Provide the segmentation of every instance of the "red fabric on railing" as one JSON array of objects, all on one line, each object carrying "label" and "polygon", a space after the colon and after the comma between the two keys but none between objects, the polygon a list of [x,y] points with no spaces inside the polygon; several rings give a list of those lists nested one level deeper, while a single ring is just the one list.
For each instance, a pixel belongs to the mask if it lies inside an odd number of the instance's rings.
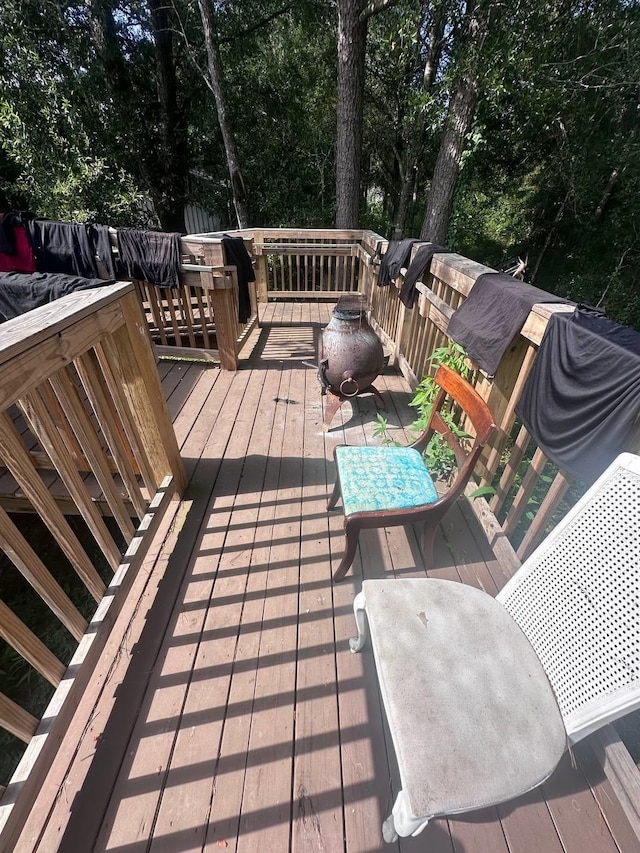
[{"label": "red fabric on railing", "polygon": [[2,214],[0,221],[0,271],[7,272],[31,273],[36,271],[36,263],[29,235],[21,220],[20,214],[13,212]]}]

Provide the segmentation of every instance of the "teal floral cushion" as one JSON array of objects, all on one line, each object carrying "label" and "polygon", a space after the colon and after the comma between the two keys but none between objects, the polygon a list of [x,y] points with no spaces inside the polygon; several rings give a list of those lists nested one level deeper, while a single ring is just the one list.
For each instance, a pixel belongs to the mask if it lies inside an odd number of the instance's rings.
[{"label": "teal floral cushion", "polygon": [[336,455],[345,515],[360,511],[375,511],[406,508],[432,503],[438,500],[436,489],[419,452],[410,448],[353,446],[341,446],[336,449]]}]

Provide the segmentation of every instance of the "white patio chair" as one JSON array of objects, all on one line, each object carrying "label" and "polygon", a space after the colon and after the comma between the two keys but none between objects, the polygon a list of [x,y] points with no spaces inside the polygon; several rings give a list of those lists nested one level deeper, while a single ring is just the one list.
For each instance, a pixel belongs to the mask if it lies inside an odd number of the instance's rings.
[{"label": "white patio chair", "polygon": [[359,651],[365,643],[368,624],[381,691],[398,763],[402,788],[382,829],[385,841],[420,833],[432,817],[466,812],[510,800],[539,785],[553,772],[567,746],[640,706],[640,457],[622,453],[494,598],[476,588],[438,579],[368,580],[353,602],[359,636],[350,641],[352,651]]}]

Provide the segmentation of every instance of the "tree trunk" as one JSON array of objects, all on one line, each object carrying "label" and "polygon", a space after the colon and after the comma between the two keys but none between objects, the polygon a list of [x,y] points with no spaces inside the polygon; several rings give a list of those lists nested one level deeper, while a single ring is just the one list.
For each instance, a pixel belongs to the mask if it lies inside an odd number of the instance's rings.
[{"label": "tree trunk", "polygon": [[467,137],[473,122],[478,94],[480,63],[483,43],[487,35],[489,24],[490,5],[481,1],[470,14],[465,45],[464,69],[458,80],[457,86],[448,113],[434,170],[427,207],[420,235],[421,240],[445,244],[454,196]]},{"label": "tree trunk", "polygon": [[431,92],[439,68],[443,45],[443,39],[447,17],[445,4],[444,0],[434,9],[429,34],[429,46],[423,74],[423,88],[425,92]]},{"label": "tree trunk", "polygon": [[120,104],[130,91],[131,83],[127,67],[117,41],[116,27],[111,3],[104,0],[91,0],[89,7],[89,21],[92,40],[99,60],[103,68],[105,84],[109,96]]},{"label": "tree trunk", "polygon": [[[400,239],[404,232],[409,212],[409,206],[415,191],[416,176],[418,171],[419,152],[423,150],[426,133],[424,121],[420,132],[409,136],[403,152],[397,155],[399,172],[400,190],[393,231],[393,239]],[[445,0],[443,0],[434,10],[429,30],[429,46],[423,74],[423,90],[428,94],[433,88],[439,66],[443,45],[443,37],[447,18]],[[418,39],[425,23],[421,17],[418,23]]]},{"label": "tree trunk", "polygon": [[168,6],[161,0],[149,0],[155,45],[158,99],[160,110],[161,142],[160,149],[156,154],[158,168],[152,170],[157,179],[154,183],[154,204],[162,226],[165,230],[185,233],[184,206],[188,164],[188,154],[185,130],[178,105],[177,84],[173,51],[173,38]]},{"label": "tree trunk", "polygon": [[532,285],[535,281],[543,258],[550,245],[556,230],[562,218],[565,208],[570,200],[572,195],[572,190],[570,187],[557,211],[552,224],[546,235],[544,243],[536,262],[529,281]]},{"label": "tree trunk", "polygon": [[215,22],[213,6],[210,0],[197,0],[202,21],[207,53],[210,87],[213,93],[230,177],[235,211],[239,228],[246,228],[249,223],[248,196],[244,180],[239,163],[239,158],[235,138],[227,111],[224,89],[224,78],[218,40],[215,31]]},{"label": "tree trunk", "polygon": [[400,173],[400,193],[393,230],[393,239],[400,239],[404,233],[413,186],[413,177],[415,162],[409,150],[407,151],[402,159],[398,162]]},{"label": "tree trunk", "polygon": [[336,141],[336,228],[352,229],[358,227],[361,163],[364,81],[367,20],[359,21],[361,4],[355,0],[338,0],[338,33],[337,40],[338,74],[337,132]]}]

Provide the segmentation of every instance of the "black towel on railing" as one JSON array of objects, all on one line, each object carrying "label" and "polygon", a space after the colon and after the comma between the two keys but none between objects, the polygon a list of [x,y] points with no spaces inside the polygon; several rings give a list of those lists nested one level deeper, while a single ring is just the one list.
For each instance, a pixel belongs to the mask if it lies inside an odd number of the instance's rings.
[{"label": "black towel on railing", "polygon": [[503,273],[486,273],[478,277],[467,298],[451,317],[448,328],[448,336],[461,345],[472,360],[490,376],[494,376],[502,358],[513,338],[521,329],[533,305],[539,303],[566,303],[567,300],[515,279]]},{"label": "black towel on railing", "polygon": [[255,274],[250,257],[242,237],[232,237],[224,234],[221,240],[226,264],[237,268],[238,288],[238,318],[240,323],[244,323],[251,317],[251,307],[248,283],[255,281]]},{"label": "black towel on railing", "polygon": [[405,306],[412,309],[418,296],[418,292],[415,286],[420,278],[430,266],[432,258],[435,253],[446,252],[445,248],[436,244],[428,243],[419,247],[416,252],[407,269],[400,292],[399,297]]},{"label": "black towel on railing", "polygon": [[13,211],[0,214],[0,253],[7,255],[14,255],[16,251],[15,227],[21,225],[21,220],[19,214]]},{"label": "black towel on railing", "polygon": [[87,278],[97,278],[98,274],[85,224],[62,222],[45,219],[33,218],[28,220],[27,225],[38,271],[44,273],[56,273]]},{"label": "black towel on railing", "polygon": [[126,278],[133,278],[145,281],[160,287],[169,287],[176,288],[180,286],[180,234],[159,232],[129,228],[120,228],[117,232],[117,242],[119,254],[118,274]]},{"label": "black towel on railing", "polygon": [[25,274],[9,272],[0,274],[0,322],[4,322],[73,292],[106,285],[113,284],[113,280],[92,279],[56,274],[37,273]]},{"label": "black towel on railing", "polygon": [[107,277],[115,279],[116,273],[114,257],[111,245],[109,227],[105,225],[93,224],[86,225],[89,240],[92,251],[96,260],[97,265],[102,265]]},{"label": "black towel on railing", "polygon": [[572,314],[558,313],[551,316],[531,371],[525,384],[516,412],[539,446],[556,465],[577,478],[589,482],[593,482],[619,453],[629,448],[629,441],[640,426],[640,333],[612,321],[601,313],[581,306]]},{"label": "black towel on railing", "polygon": [[385,253],[382,258],[377,284],[381,286],[387,285],[398,277],[401,268],[406,266],[409,259],[413,245],[419,241],[413,238],[399,240],[390,240]]}]

